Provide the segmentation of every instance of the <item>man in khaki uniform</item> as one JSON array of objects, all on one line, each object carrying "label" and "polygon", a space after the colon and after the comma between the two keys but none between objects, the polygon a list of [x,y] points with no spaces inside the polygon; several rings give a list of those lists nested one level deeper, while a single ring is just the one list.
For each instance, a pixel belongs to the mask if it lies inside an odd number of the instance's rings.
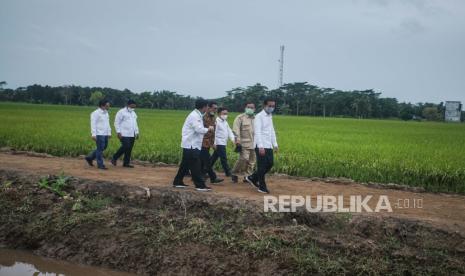
[{"label": "man in khaki uniform", "polygon": [[238,178],[237,174],[244,174],[249,175],[253,173],[253,169],[256,162],[256,155],[254,149],[254,130],[253,125],[255,108],[255,104],[252,102],[247,102],[245,106],[245,112],[237,116],[234,121],[233,126],[233,132],[236,139],[236,143],[240,151],[240,155],[232,171],[232,180],[234,183],[238,183]]}]

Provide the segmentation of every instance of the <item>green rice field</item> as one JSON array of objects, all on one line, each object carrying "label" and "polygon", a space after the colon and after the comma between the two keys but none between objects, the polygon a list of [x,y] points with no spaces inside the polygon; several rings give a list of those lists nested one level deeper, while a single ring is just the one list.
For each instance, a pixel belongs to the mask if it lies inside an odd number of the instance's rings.
[{"label": "green rice field", "polygon": [[[313,177],[341,177],[350,178],[356,181],[404,184],[423,187],[429,191],[465,193],[465,124],[452,123],[408,122],[393,120],[366,120],[310,117],[274,116],[275,127],[280,148],[276,156],[274,171],[291,175]],[[47,153],[59,156],[76,156],[90,152],[95,147],[90,137],[90,113],[96,108],[88,107],[41,105],[9,103],[0,103],[0,147],[8,146],[18,150],[24,150]],[[137,109],[141,139],[137,141],[133,153],[134,158],[154,162],[177,163],[180,159],[181,128],[188,111]],[[116,151],[120,142],[114,137],[111,141],[106,157]],[[229,150],[230,166],[238,158],[230,144]],[[113,128],[113,120],[118,108],[114,107],[110,110]],[[229,120],[231,125],[236,114],[231,114]]]}]

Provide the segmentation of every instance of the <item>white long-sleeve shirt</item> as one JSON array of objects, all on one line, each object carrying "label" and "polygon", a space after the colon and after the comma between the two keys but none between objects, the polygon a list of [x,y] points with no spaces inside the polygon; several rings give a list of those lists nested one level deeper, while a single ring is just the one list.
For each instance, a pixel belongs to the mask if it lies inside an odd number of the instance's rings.
[{"label": "white long-sleeve shirt", "polygon": [[205,128],[203,122],[203,117],[199,110],[195,109],[189,114],[185,120],[184,124],[182,128],[182,136],[181,147],[187,149],[201,149],[204,134],[208,132],[208,128]]},{"label": "white long-sleeve shirt", "polygon": [[277,148],[278,146],[277,142],[271,114],[267,114],[264,110],[260,111],[255,117],[254,124],[254,146],[258,148],[266,148],[268,149]]},{"label": "white long-sleeve shirt", "polygon": [[227,121],[222,119],[218,117],[216,120],[215,137],[214,145],[227,145],[227,141],[228,137],[234,144],[235,139],[234,135]]},{"label": "white long-sleeve shirt", "polygon": [[139,130],[137,122],[137,115],[135,111],[131,111],[126,107],[119,110],[116,115],[115,118],[114,124],[116,132],[121,134],[124,137],[134,137],[139,134]]},{"label": "white long-sleeve shirt", "polygon": [[91,113],[90,119],[91,129],[91,135],[94,136],[111,136],[111,130],[108,111],[100,108],[97,109]]}]

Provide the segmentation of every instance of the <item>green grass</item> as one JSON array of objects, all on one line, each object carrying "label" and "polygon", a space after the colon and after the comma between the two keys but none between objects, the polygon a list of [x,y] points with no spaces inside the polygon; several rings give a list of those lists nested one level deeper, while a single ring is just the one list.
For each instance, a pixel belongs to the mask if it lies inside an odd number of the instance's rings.
[{"label": "green grass", "polygon": [[[443,191],[465,193],[465,124],[455,124],[420,122],[407,122],[392,120],[366,120],[304,117],[274,116],[280,151],[276,156],[274,171],[291,175],[325,177],[345,177],[360,181],[367,181],[404,184],[423,187],[430,191]],[[0,103],[0,114],[2,121],[0,128],[0,146],[8,146],[21,150],[28,150],[62,156],[75,156],[88,153],[95,147],[90,137],[89,119],[94,107],[58,106],[4,103]],[[133,152],[136,159],[158,162],[177,163],[180,159],[180,135],[183,122],[189,111],[174,111],[137,109],[141,134],[141,140],[137,141]],[[112,138],[106,156],[115,152],[119,145],[119,140]],[[230,166],[238,158],[229,145]],[[112,121],[118,109],[114,107],[111,111]],[[229,121],[231,125],[235,114],[231,114]]]}]

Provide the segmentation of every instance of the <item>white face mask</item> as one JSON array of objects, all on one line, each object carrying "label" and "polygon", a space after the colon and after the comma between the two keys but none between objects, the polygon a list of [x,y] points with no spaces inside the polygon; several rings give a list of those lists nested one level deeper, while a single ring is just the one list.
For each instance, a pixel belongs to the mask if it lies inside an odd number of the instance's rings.
[{"label": "white face mask", "polygon": [[226,120],[228,116],[229,115],[222,115],[219,117],[223,120]]},{"label": "white face mask", "polygon": [[134,108],[132,108],[128,107],[128,111],[130,112],[134,111]]},{"label": "white face mask", "polygon": [[269,114],[270,114],[274,111],[274,107],[271,107],[267,106],[266,108],[265,106],[265,112]]}]

